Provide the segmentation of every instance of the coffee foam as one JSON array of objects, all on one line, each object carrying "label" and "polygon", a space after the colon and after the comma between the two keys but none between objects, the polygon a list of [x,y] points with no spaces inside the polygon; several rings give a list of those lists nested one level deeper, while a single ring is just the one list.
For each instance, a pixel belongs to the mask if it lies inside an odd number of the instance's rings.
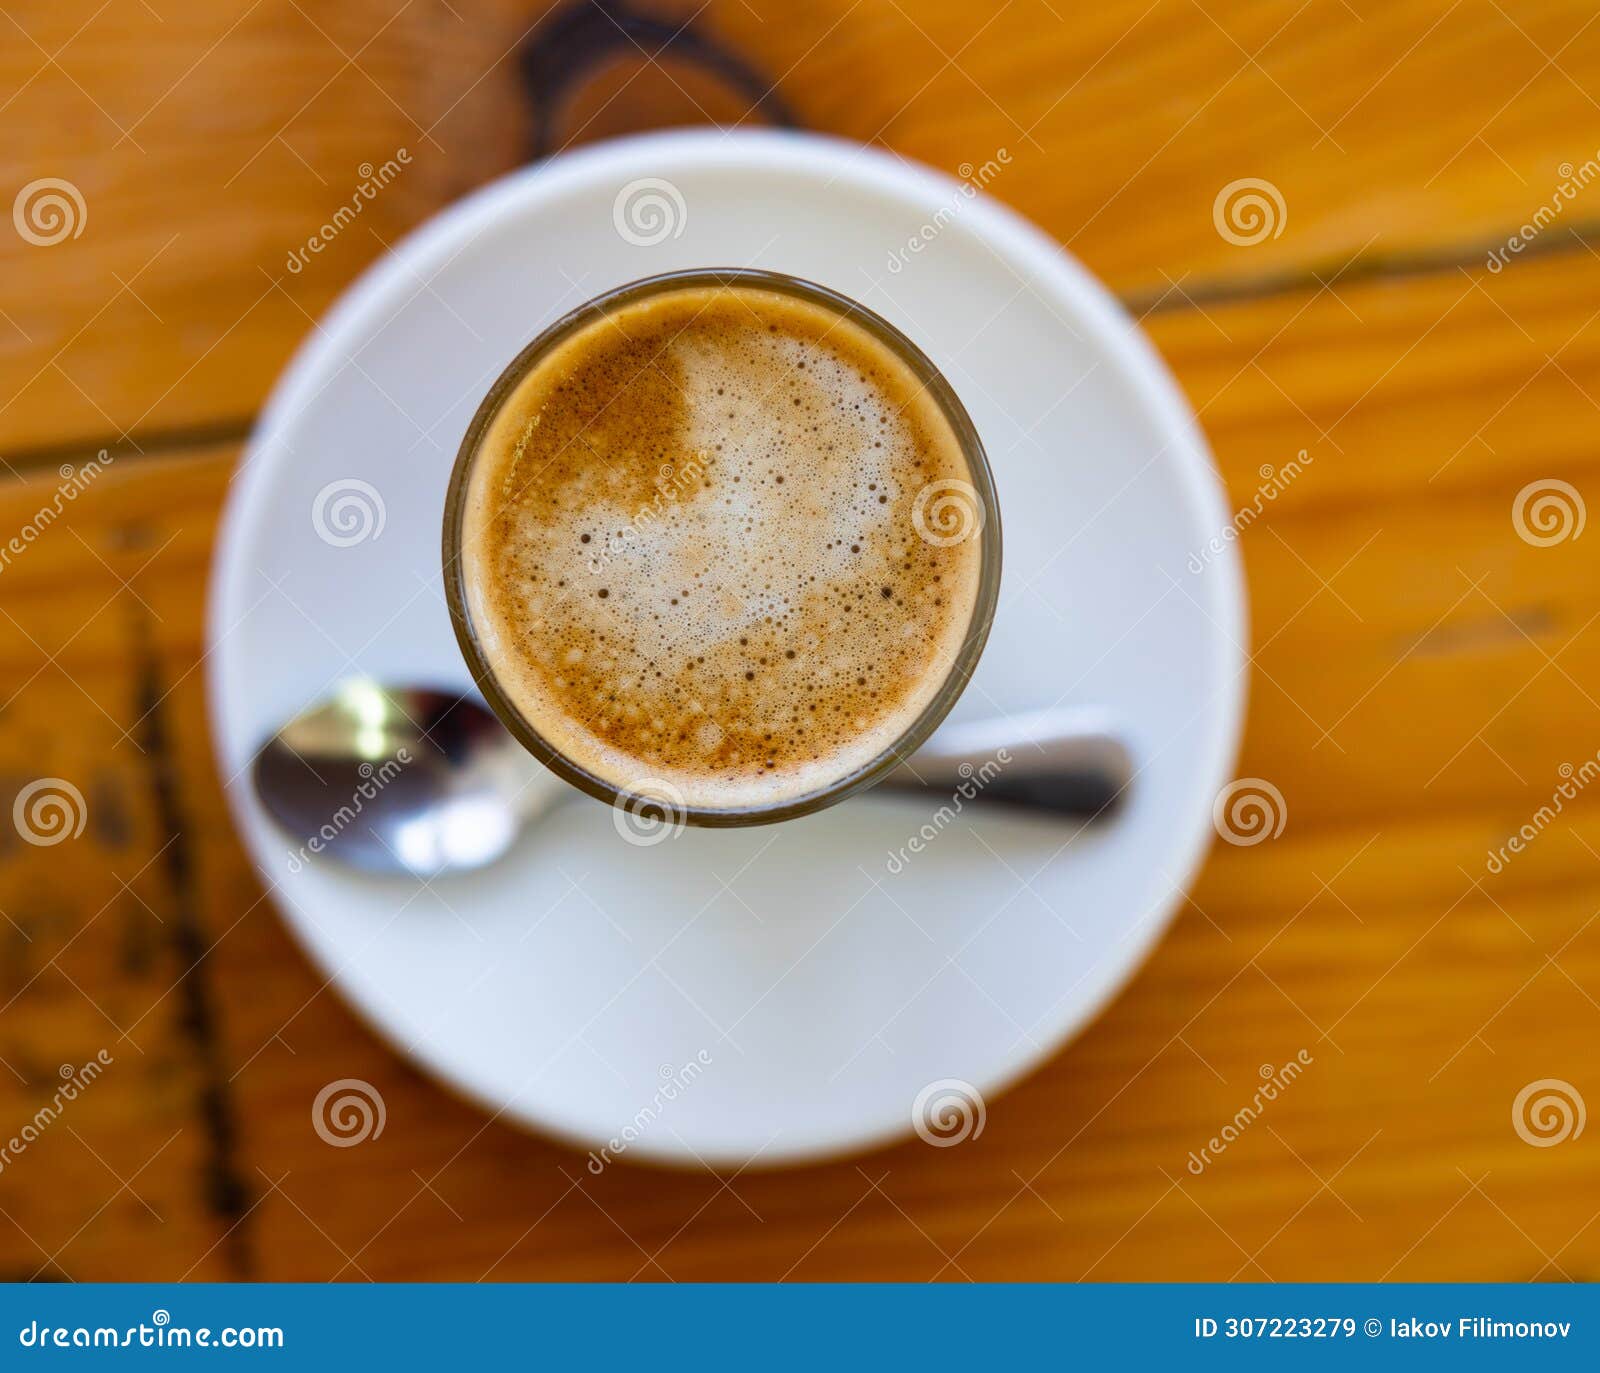
[{"label": "coffee foam", "polygon": [[901,360],[861,327],[823,307],[772,291],[719,287],[674,290],[631,304],[569,336],[523,379],[488,429],[469,483],[463,553],[470,612],[486,659],[501,689],[540,735],[579,766],[616,786],[714,810],[765,806],[809,795],[872,761],[905,732],[942,685],[964,639],[976,600],[981,534],[953,543],[919,537],[915,500],[931,483],[969,481],[965,457],[943,414]]}]

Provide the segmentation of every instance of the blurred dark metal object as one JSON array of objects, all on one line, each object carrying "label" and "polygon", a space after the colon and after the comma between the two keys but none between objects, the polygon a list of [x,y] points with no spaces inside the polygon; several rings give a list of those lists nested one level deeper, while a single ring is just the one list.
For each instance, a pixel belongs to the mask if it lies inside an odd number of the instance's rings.
[{"label": "blurred dark metal object", "polygon": [[774,84],[706,32],[697,16],[681,22],[655,18],[635,10],[621,0],[577,0],[544,20],[522,49],[519,60],[533,108],[532,156],[539,159],[554,152],[554,132],[560,106],[606,59],[619,56],[652,60],[668,52],[676,59],[698,64],[748,99],[753,109],[774,126],[797,127],[797,120]]}]

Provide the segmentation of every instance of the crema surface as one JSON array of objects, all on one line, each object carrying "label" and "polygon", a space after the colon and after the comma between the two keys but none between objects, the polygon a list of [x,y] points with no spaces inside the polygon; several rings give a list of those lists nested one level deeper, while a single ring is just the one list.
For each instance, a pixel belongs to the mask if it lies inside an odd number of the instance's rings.
[{"label": "crema surface", "polygon": [[462,555],[469,610],[484,657],[504,693],[541,737],[583,769],[623,790],[663,792],[690,806],[724,810],[761,807],[813,794],[872,761],[895,742],[941,688],[960,650],[977,602],[982,532],[965,456],[941,410],[898,356],[864,328],[823,306],[771,290],[729,286],[674,289],[623,306],[565,338],[520,381],[486,431],[467,489]]}]

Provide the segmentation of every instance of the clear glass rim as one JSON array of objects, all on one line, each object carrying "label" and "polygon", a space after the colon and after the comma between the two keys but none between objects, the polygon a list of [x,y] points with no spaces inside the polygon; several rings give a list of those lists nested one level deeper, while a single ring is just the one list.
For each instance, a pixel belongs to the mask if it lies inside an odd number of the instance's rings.
[{"label": "clear glass rim", "polygon": [[[506,728],[544,766],[588,795],[615,806],[637,798],[670,822],[709,827],[735,827],[771,823],[817,812],[875,784],[917,750],[944,719],[966,687],[986,643],[997,604],[1001,567],[1000,517],[989,461],[967,412],[947,380],[926,355],[894,325],[850,298],[802,278],[760,268],[682,270],[643,278],[598,295],[558,319],[520,350],[490,387],[466,430],[451,474],[444,506],[442,553],[446,599],[456,639],[479,691]],[[751,287],[796,296],[846,317],[892,349],[937,404],[958,440],[983,513],[978,592],[964,639],[940,688],[906,730],[878,756],[814,791],[768,805],[728,808],[665,805],[656,797],[630,792],[583,768],[546,740],[504,693],[483,652],[467,606],[462,550],[469,484],[484,437],[509,394],[548,352],[590,321],[620,307],[663,291],[714,285]]]}]

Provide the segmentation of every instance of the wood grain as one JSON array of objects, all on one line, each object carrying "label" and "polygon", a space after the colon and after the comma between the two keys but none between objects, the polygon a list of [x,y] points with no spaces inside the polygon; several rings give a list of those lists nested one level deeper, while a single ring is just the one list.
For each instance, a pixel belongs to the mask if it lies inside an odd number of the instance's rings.
[{"label": "wood grain", "polygon": [[[1495,274],[1450,269],[1256,293],[1199,308],[1166,305],[1145,320],[1205,423],[1234,503],[1254,506],[1264,465],[1312,459],[1243,532],[1256,655],[1241,773],[1271,779],[1288,804],[1282,837],[1250,848],[1218,843],[1172,931],[1131,985],[1087,1033],[990,1108],[983,1136],[951,1150],[912,1144],[808,1170],[720,1178],[623,1166],[590,1177],[580,1155],[491,1121],[422,1076],[363,1028],[288,940],[228,828],[207,744],[198,663],[205,561],[237,448],[225,443],[113,461],[0,576],[0,765],[15,788],[45,772],[80,784],[92,822],[81,838],[47,849],[9,839],[1,858],[0,1112],[21,1121],[51,1092],[56,1068],[108,1047],[116,1062],[90,1096],[0,1173],[0,1266],[12,1275],[345,1279],[1546,1279],[1600,1277],[1592,1136],[1533,1149],[1512,1130],[1511,1101],[1530,1080],[1562,1077],[1594,1099],[1593,1046],[1600,1023],[1600,804],[1585,792],[1504,872],[1486,872],[1486,854],[1552,796],[1561,772],[1600,749],[1600,544],[1591,535],[1541,549],[1516,537],[1511,503],[1527,482],[1554,476],[1593,489],[1599,259],[1571,240],[1567,249]],[[356,1151],[327,1149],[311,1130],[310,1105],[333,1065],[379,1086],[391,1127]],[[1196,1177],[1188,1162],[1253,1097],[1261,1071],[1306,1053],[1305,1075]],[[0,488],[0,530],[34,524],[62,478],[48,470]]]},{"label": "wood grain", "polygon": [[[161,5],[74,0],[7,7],[0,120],[23,135],[0,143],[0,184],[16,191],[39,177],[66,178],[83,196],[82,234],[46,249],[0,234],[1,452],[15,463],[75,443],[157,450],[177,432],[240,433],[295,345],[354,274],[430,213],[526,157],[536,100],[549,103],[554,148],[663,124],[765,120],[740,84],[648,36],[622,32],[626,14],[649,13],[667,33],[687,26],[759,83],[775,86],[800,122],[957,173],[1007,152],[1010,160],[987,188],[1038,221],[1122,292],[1175,306],[1273,282],[1482,257],[1554,198],[1566,165],[1581,169],[1600,149],[1600,29],[1583,3],[1250,3],[1120,0],[1084,8],[1021,0],[994,9],[892,0],[722,0],[625,8],[592,29],[617,40],[555,57],[550,70],[575,73],[559,91],[526,89],[518,53],[573,8],[546,0],[358,1],[334,7],[268,0]],[[1285,202],[1278,233],[1249,248],[1224,240],[1212,220],[1218,193],[1241,177],[1269,180]],[[412,159],[319,254],[295,271],[289,257],[357,196],[367,167],[381,167],[404,148]],[[1600,221],[1589,188],[1565,202],[1553,236]]]}]

